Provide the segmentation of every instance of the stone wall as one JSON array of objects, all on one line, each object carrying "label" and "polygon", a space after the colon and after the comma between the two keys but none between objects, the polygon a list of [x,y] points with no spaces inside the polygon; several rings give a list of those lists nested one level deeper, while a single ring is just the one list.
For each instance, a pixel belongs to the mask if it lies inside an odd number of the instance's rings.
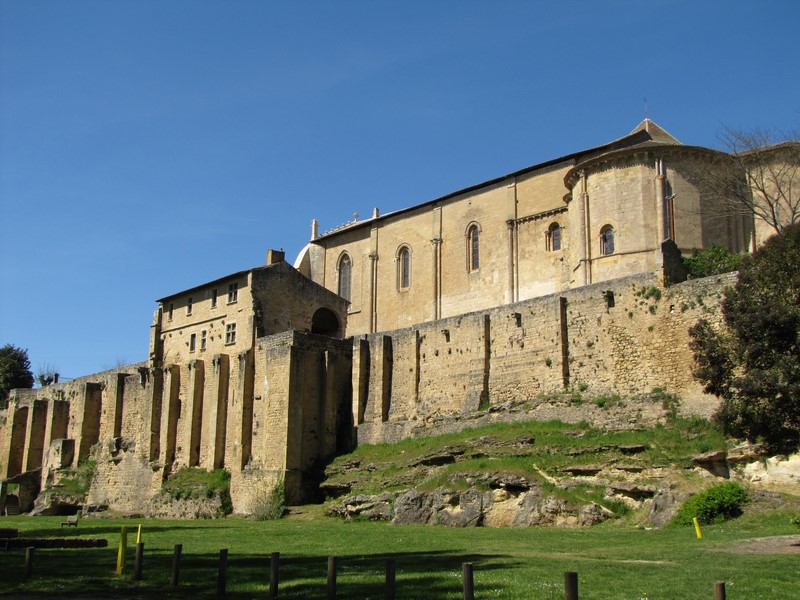
[{"label": "stone wall", "polygon": [[514,401],[540,401],[543,396],[572,388],[590,396],[639,395],[659,390],[680,396],[682,413],[709,417],[718,401],[704,394],[700,385],[692,379],[693,357],[688,345],[688,330],[700,317],[721,322],[720,302],[725,288],[736,282],[734,274],[692,281],[664,288],[656,275],[642,275],[614,280],[508,306],[424,324],[414,328],[359,337],[354,340],[354,416],[357,422],[359,443],[375,443],[405,438],[421,423]]},{"label": "stone wall", "polygon": [[254,346],[232,357],[216,354],[211,360],[193,359],[185,363],[152,368],[142,363],[38,389],[13,391],[2,428],[0,446],[3,479],[44,469],[43,485],[58,483],[58,470],[74,470],[81,461],[92,461],[94,474],[86,502],[126,513],[143,513],[160,490],[163,479],[182,467],[225,468],[231,473],[231,494],[235,512],[250,512],[279,479],[284,479],[289,502],[305,502],[315,497],[323,466],[335,453],[351,449],[353,443],[351,407],[352,342],[292,331],[257,339]]}]

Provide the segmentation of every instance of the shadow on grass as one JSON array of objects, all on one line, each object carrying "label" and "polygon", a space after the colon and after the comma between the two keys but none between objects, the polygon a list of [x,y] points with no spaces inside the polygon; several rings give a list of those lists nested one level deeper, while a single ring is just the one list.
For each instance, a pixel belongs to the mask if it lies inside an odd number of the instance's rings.
[{"label": "shadow on grass", "polygon": [[[106,537],[117,539],[120,533],[121,525],[107,526],[94,526],[94,524],[86,525],[81,521],[78,527],[56,527],[37,529],[19,529],[19,537],[30,538],[65,537],[82,537],[99,538]],[[195,529],[201,530],[215,529],[227,529],[231,527],[217,525],[215,521],[211,527],[208,520],[201,524],[191,525],[159,526],[148,523],[144,528],[146,534],[173,531],[181,531]],[[136,535],[138,523],[133,521],[127,525],[129,542],[132,535]]]},{"label": "shadow on grass", "polygon": [[[160,551],[145,552],[143,582],[132,581],[133,553],[129,551],[127,565],[128,573],[120,577],[115,576],[116,550],[107,548],[80,550],[36,550],[32,579],[24,581],[24,551],[9,551],[3,555],[0,564],[1,595],[6,594],[29,598],[61,597],[66,598],[108,597],[123,598],[209,598],[217,596],[218,554],[184,554],[181,561],[180,582],[177,588],[169,588],[172,553]],[[481,573],[499,569],[512,569],[523,564],[507,555],[432,552],[338,556],[337,561],[337,597],[351,599],[384,598],[386,561],[393,558],[396,565],[397,598],[462,598],[462,563],[473,562],[475,571],[475,593],[479,598],[486,587],[481,584]],[[279,597],[283,599],[325,598],[327,587],[327,556],[281,555]],[[270,556],[240,555],[230,554],[228,558],[228,579],[226,598],[240,599],[266,596],[269,584]],[[496,581],[491,587],[497,591]]]}]

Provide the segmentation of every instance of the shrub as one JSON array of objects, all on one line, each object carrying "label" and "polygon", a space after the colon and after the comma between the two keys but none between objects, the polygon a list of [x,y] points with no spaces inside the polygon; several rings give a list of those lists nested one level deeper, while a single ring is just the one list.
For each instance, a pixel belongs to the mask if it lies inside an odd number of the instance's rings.
[{"label": "shrub", "polygon": [[280,477],[271,489],[262,488],[256,494],[252,515],[254,519],[259,521],[274,520],[281,518],[286,513],[285,492],[284,478]]},{"label": "shrub", "polygon": [[741,508],[747,499],[747,493],[739,484],[732,482],[727,482],[712,487],[700,493],[691,496],[684,504],[672,520],[672,525],[691,525],[695,516],[701,524],[709,524],[721,522],[739,516],[742,512]]},{"label": "shrub", "polygon": [[703,250],[693,249],[690,257],[684,259],[684,263],[687,269],[689,278],[700,278],[729,272],[738,270],[742,259],[742,255],[732,253],[721,246],[713,245],[711,247]]}]

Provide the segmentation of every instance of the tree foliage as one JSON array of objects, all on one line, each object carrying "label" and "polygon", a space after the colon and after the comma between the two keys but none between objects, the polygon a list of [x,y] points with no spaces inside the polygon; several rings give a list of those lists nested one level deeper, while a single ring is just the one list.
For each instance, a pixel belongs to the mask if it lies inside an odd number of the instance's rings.
[{"label": "tree foliage", "polygon": [[687,268],[687,274],[689,278],[700,278],[729,272],[738,270],[740,264],[742,259],[742,255],[731,252],[725,248],[717,245],[713,245],[709,248],[701,250],[694,248],[690,257],[684,259],[684,263]]},{"label": "tree foliage", "polygon": [[8,344],[0,348],[0,408],[4,408],[7,406],[9,390],[20,388],[29,388],[33,387],[34,379],[32,374],[30,361],[28,357],[27,350]]},{"label": "tree foliage", "polygon": [[696,361],[695,375],[704,385],[705,391],[721,398],[722,403],[716,417],[728,434],[764,441],[775,451],[792,451],[800,446],[800,223],[788,227],[768,240],[754,255],[743,260],[739,270],[739,279],[735,287],[727,292],[722,306],[725,326],[719,330],[703,319],[691,329],[691,345]]}]

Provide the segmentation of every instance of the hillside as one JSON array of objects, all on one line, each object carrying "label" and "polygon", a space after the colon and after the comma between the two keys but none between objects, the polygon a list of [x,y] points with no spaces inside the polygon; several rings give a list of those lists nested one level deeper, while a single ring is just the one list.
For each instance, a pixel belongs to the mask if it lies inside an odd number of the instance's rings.
[{"label": "hillside", "polygon": [[[706,420],[673,417],[655,426],[616,430],[552,421],[520,420],[516,422],[492,424],[445,435],[405,440],[394,444],[365,445],[329,464],[322,488],[331,500],[327,513],[340,517],[391,520],[395,523],[433,523],[463,526],[591,525],[610,519],[624,519],[645,525],[662,526],[691,493],[725,480],[734,466],[756,458],[751,450],[730,450],[728,440]],[[777,502],[780,496],[761,493],[750,497]]]}]

